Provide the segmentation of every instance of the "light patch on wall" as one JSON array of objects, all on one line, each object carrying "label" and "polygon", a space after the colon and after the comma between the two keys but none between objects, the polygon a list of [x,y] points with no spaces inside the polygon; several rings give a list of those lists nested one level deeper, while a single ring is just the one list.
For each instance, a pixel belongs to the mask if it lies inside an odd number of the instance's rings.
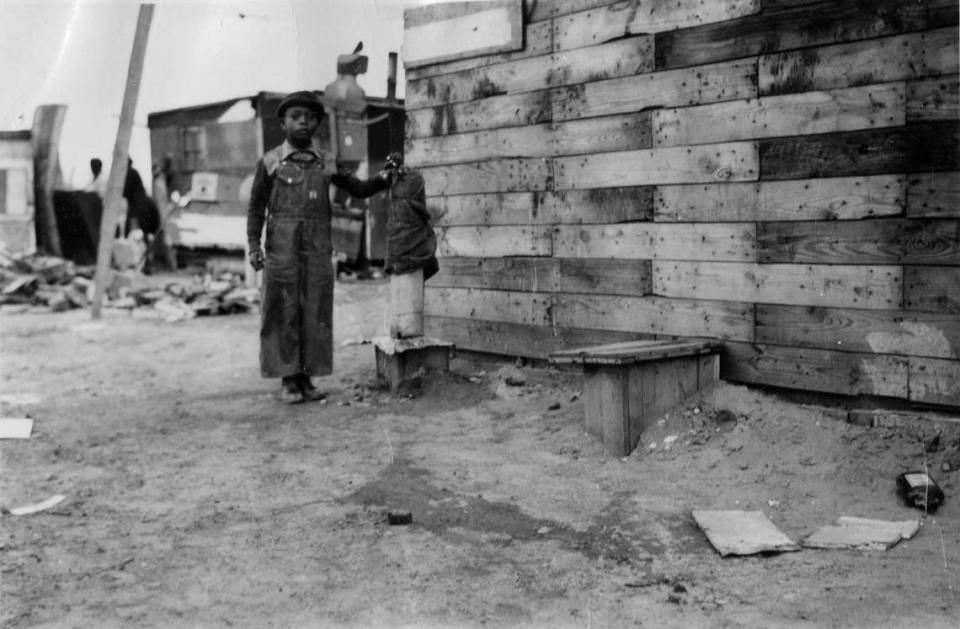
[{"label": "light patch on wall", "polygon": [[871,332],[867,334],[867,341],[872,351],[879,354],[900,354],[946,358],[957,358],[957,354],[941,329],[928,324],[909,321],[900,322],[901,332]]}]

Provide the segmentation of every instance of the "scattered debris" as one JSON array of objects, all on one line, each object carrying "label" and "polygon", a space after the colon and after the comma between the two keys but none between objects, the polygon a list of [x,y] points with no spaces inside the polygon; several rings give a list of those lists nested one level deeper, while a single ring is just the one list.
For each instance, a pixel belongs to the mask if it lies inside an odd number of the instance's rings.
[{"label": "scattered debris", "polygon": [[0,439],[27,439],[31,436],[33,420],[28,418],[0,418]]},{"label": "scattered debris", "polygon": [[410,511],[402,510],[396,511],[389,511],[387,515],[389,525],[406,525],[412,523],[412,514]]},{"label": "scattered debris", "polygon": [[[249,311],[261,299],[257,288],[245,288],[242,274],[226,271],[215,276],[209,273],[200,274],[159,287],[137,269],[123,264],[119,269],[112,269],[105,291],[104,306],[108,308],[147,310],[156,311],[156,316],[171,322],[198,316],[230,314]],[[54,312],[89,307],[93,299],[95,266],[77,267],[73,262],[50,256],[26,256],[18,258],[4,258],[0,267],[0,306],[44,307]]]},{"label": "scattered debris", "polygon": [[721,510],[694,510],[692,514],[694,519],[716,550],[724,557],[731,555],[749,555],[761,553],[795,551],[800,550],[800,546],[785,535],[760,511]]},{"label": "scattered debris", "polygon": [[10,509],[3,509],[3,512],[18,516],[23,515],[27,515],[43,511],[52,508],[66,499],[66,496],[58,494],[42,502],[36,504],[23,506]]},{"label": "scattered debris", "polygon": [[899,475],[896,482],[899,494],[908,505],[922,510],[928,513],[934,513],[944,500],[943,492],[934,479],[923,471],[909,471]]},{"label": "scattered debris", "polygon": [[887,550],[903,539],[910,539],[918,532],[920,524],[919,520],[911,520],[895,522],[847,516],[842,516],[832,525],[824,526],[802,541],[803,547],[826,549],[844,549],[851,548],[869,550]]},{"label": "scattered debris", "polygon": [[371,344],[372,340],[368,338],[364,337],[358,337],[356,338],[352,338],[346,339],[341,342],[341,346],[347,347],[345,346],[362,345]]}]

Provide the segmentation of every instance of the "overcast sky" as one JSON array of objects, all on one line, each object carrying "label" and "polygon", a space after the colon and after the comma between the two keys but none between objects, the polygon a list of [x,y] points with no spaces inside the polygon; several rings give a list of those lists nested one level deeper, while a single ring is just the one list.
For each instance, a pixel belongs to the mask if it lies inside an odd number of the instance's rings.
[{"label": "overcast sky", "polygon": [[[358,41],[364,41],[363,53],[369,55],[369,71],[358,80],[369,96],[386,96],[388,52],[401,53],[397,96],[404,95],[402,53],[404,8],[430,3],[423,0],[156,0],[130,150],[136,166],[148,181],[150,153],[147,114],[153,112],[269,91],[288,92],[300,89],[322,89],[336,77],[336,55],[351,52]],[[108,165],[111,160],[139,5],[130,0],[0,0],[0,130],[30,129],[36,105],[57,103],[68,105],[60,146],[61,164],[67,183],[80,187],[89,181],[89,158],[98,156]]]}]

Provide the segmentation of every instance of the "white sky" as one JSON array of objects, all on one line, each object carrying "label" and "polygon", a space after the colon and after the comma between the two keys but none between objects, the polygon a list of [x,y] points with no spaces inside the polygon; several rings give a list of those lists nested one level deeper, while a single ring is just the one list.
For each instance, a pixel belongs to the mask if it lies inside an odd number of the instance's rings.
[{"label": "white sky", "polygon": [[[369,56],[368,72],[357,79],[369,96],[386,96],[388,52],[400,52],[397,97],[404,96],[402,53],[404,8],[429,3],[423,0],[156,0],[130,149],[135,165],[149,186],[150,158],[147,113],[269,91],[288,92],[300,89],[322,89],[336,77],[336,56],[352,52],[358,40],[364,43],[363,53]],[[60,144],[60,159],[66,183],[80,188],[90,179],[89,158],[99,156],[109,171],[139,5],[131,0],[0,0],[0,130],[30,129],[37,104],[64,104],[68,106]]]}]

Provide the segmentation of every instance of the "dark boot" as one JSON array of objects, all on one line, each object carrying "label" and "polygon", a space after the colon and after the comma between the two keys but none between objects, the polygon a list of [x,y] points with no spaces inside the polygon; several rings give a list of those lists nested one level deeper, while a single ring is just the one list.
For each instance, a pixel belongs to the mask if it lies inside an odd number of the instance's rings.
[{"label": "dark boot", "polygon": [[299,380],[297,376],[284,376],[281,382],[281,388],[277,395],[277,399],[282,402],[290,404],[302,403],[305,400],[299,385]]}]

